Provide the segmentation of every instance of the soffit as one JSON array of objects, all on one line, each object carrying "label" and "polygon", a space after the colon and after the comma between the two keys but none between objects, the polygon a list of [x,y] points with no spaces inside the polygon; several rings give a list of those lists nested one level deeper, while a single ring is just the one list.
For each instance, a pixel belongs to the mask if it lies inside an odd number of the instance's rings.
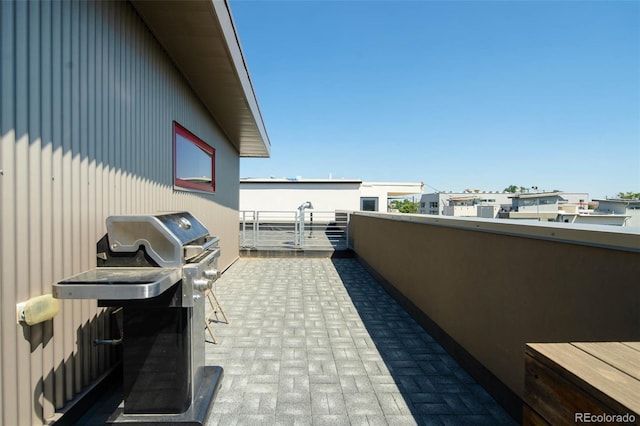
[{"label": "soffit", "polygon": [[233,22],[227,3],[221,0],[160,1],[132,0],[131,2],[141,17],[221,128],[242,157],[268,157],[270,153],[270,144]]}]

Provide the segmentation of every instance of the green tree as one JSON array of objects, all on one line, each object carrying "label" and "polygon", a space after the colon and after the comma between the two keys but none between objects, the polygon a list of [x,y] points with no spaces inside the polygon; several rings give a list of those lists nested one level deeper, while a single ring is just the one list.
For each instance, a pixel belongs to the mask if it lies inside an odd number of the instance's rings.
[{"label": "green tree", "polygon": [[628,192],[620,192],[616,195],[621,199],[640,199],[640,193]]},{"label": "green tree", "polygon": [[402,213],[418,213],[418,203],[407,199],[403,199],[401,200],[393,200],[390,204],[392,208],[397,210]]},{"label": "green tree", "polygon": [[518,192],[519,188],[523,188],[515,185],[511,185],[507,187],[502,191],[505,192],[510,193],[514,193]]}]

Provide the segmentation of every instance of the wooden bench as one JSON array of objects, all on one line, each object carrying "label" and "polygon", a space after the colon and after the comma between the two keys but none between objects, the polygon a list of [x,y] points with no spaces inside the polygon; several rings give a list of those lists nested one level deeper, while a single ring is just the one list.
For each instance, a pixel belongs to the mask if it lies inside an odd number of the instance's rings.
[{"label": "wooden bench", "polygon": [[605,424],[640,424],[640,342],[599,342],[597,343],[551,343],[527,344],[525,354],[525,401],[523,415],[523,425],[556,425],[590,423]]}]

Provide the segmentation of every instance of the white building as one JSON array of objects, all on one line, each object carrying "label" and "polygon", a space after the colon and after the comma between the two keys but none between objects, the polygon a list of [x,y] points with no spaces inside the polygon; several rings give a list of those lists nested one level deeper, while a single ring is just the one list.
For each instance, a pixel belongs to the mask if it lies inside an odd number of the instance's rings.
[{"label": "white building", "polygon": [[334,211],[339,210],[358,211],[356,210],[387,212],[388,199],[393,198],[407,196],[421,193],[423,186],[422,182],[399,183],[371,182],[364,182],[360,180],[342,179],[335,179],[269,178],[265,179],[255,178],[242,178],[240,182],[240,211],[294,211],[302,204],[308,201],[313,205],[313,209],[319,211]]},{"label": "white building", "polygon": [[475,190],[467,190],[463,192],[439,192],[422,195],[419,207],[419,213],[424,214],[465,217],[528,219],[536,219],[541,216],[545,220],[555,220],[558,214],[558,208],[571,205],[580,212],[587,211],[588,193],[539,192],[531,193],[487,192]]},{"label": "white building", "polygon": [[530,219],[548,221],[556,221],[562,208],[566,207],[568,208],[573,207],[578,211],[587,211],[587,207],[588,193],[566,193],[559,191],[549,192],[523,193],[511,195],[512,204],[508,211],[499,212],[499,218],[518,219]]},{"label": "white building", "polygon": [[568,223],[594,224],[599,225],[622,226],[626,226],[626,222],[630,217],[629,215],[581,209],[579,205],[574,204],[561,206],[560,210],[558,211],[557,222]]},{"label": "white building", "polygon": [[[422,194],[419,206],[419,214],[457,216],[470,216],[475,217],[481,214],[486,218],[485,214],[490,214],[488,209],[478,210],[477,206],[494,206],[490,209],[492,212],[497,205],[499,211],[501,206],[507,207],[511,205],[511,201],[509,197],[514,195],[512,193],[502,192],[467,191],[463,192],[439,192],[426,194]],[[495,215],[490,217],[496,217]]]},{"label": "white building", "polygon": [[562,196],[562,192],[552,192],[548,193],[533,193],[517,194],[510,197],[512,200],[512,213],[519,213],[523,215],[528,214],[537,214],[542,213],[557,214],[559,202],[566,200]]},{"label": "white building", "polygon": [[636,199],[631,200],[621,199],[597,199],[598,206],[595,212],[600,213],[612,213],[620,215],[624,215],[628,217],[625,223],[625,226],[636,227],[640,227],[640,200]]}]

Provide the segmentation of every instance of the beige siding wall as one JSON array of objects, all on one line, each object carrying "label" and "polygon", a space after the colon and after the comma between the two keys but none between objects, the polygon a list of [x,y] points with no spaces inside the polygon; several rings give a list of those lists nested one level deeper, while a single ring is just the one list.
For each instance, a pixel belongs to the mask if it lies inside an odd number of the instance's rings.
[{"label": "beige siding wall", "polygon": [[635,341],[640,339],[640,258],[638,234],[611,227],[611,232],[584,230],[559,224],[528,225],[512,221],[462,220],[411,215],[371,215],[356,213],[351,215],[350,234],[355,253],[516,394],[522,397],[524,393],[524,352],[526,342],[610,341]]},{"label": "beige siding wall", "polygon": [[[95,243],[106,232],[104,222],[107,215],[179,210],[190,210],[222,239],[222,268],[238,258],[237,224],[239,157],[130,5],[125,2],[4,2],[0,3],[1,56],[0,81],[1,98],[0,201],[0,282],[2,323],[0,345],[0,425],[41,424],[109,367],[113,357],[109,349],[92,347],[92,339],[109,335],[108,317],[91,301],[62,301],[60,313],[51,321],[31,327],[16,325],[15,304],[51,291],[51,282],[95,266]],[[172,124],[174,119],[217,149],[217,194],[211,195],[174,191],[172,181]]]}]

